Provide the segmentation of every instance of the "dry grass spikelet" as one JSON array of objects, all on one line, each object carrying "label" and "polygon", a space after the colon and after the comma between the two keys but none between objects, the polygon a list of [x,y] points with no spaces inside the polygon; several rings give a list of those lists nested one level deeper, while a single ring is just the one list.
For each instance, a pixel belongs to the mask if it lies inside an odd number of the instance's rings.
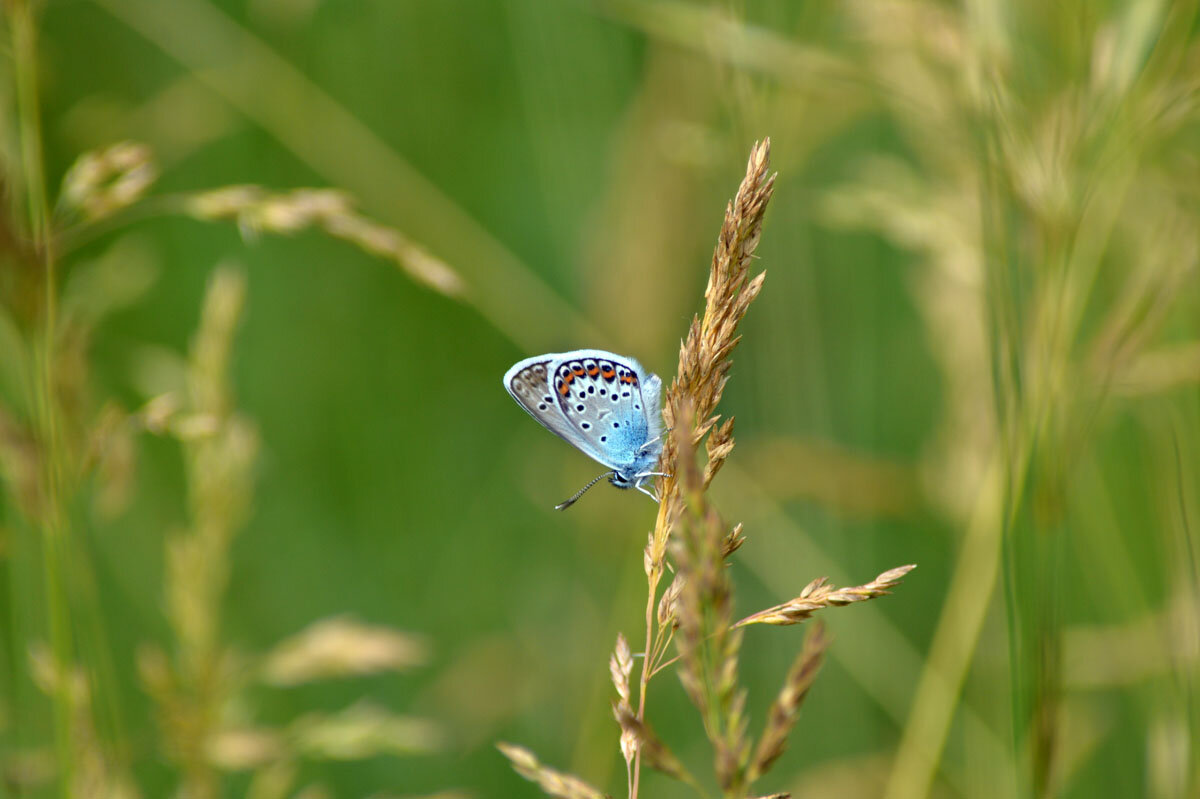
[{"label": "dry grass spikelet", "polygon": [[753,624],[790,625],[801,622],[811,617],[816,611],[830,607],[842,606],[886,595],[907,574],[915,568],[915,563],[886,571],[867,584],[839,589],[829,585],[826,578],[819,578],[809,583],[796,598],[746,617],[737,623],[738,628]]},{"label": "dry grass spikelet", "polygon": [[276,730],[243,726],[218,729],[207,741],[205,757],[223,771],[247,771],[269,765],[286,756],[286,747],[281,735]]},{"label": "dry grass spikelet", "polygon": [[466,288],[460,276],[443,261],[434,256],[396,229],[379,223],[358,212],[351,196],[339,190],[302,188],[286,192],[272,192],[254,184],[225,187],[193,195],[187,202],[186,212],[196,218],[206,220],[234,220],[245,237],[252,237],[261,232],[290,234],[309,228],[317,228],[334,237],[348,242],[371,254],[391,260],[414,279],[443,294],[458,297]]},{"label": "dry grass spikelet", "polygon": [[665,628],[669,625],[677,625],[676,616],[676,607],[684,582],[683,574],[676,574],[672,581],[662,595],[658,604],[656,617],[659,628]]},{"label": "dry grass spikelet", "polygon": [[497,747],[510,761],[515,771],[526,779],[537,784],[547,796],[563,799],[608,799],[604,793],[574,776],[557,771],[542,764],[530,750],[507,742],[498,742]]},{"label": "dry grass spikelet", "polygon": [[649,725],[637,718],[629,707],[622,705],[614,705],[614,715],[622,729],[623,737],[627,736],[635,740],[637,749],[648,766],[694,786],[699,785],[682,763],[658,736]]},{"label": "dry grass spikelet", "polygon": [[399,671],[426,663],[429,658],[429,647],[424,641],[414,635],[383,627],[364,624],[350,617],[336,617],[318,621],[275,647],[264,662],[263,675],[266,682],[276,685],[294,685],[321,679],[371,674],[387,671]]},{"label": "dry grass spikelet", "polygon": [[395,714],[386,709],[365,701],[361,701],[335,713],[312,713],[304,715],[290,725],[287,736],[297,753],[312,759],[359,760],[388,754],[399,755],[430,753],[444,747],[446,737],[441,727],[428,719]]},{"label": "dry grass spikelet", "polygon": [[132,204],[142,197],[158,177],[158,170],[149,148],[144,144],[126,141],[111,146],[103,150],[88,152],[80,156],[64,176],[59,202],[68,209],[79,212],[86,219],[97,220],[108,216]]},{"label": "dry grass spikelet", "polygon": [[687,693],[699,710],[714,751],[714,766],[718,782],[728,795],[737,795],[744,786],[750,745],[746,735],[745,694],[738,681],[738,657],[742,635],[732,624],[732,587],[724,561],[725,525],[705,496],[702,475],[695,462],[693,443],[687,431],[693,428],[691,407],[684,403],[675,434],[679,480],[686,510],[682,518],[683,534],[671,548],[683,583],[676,603],[679,633],[675,639],[680,659],[679,677]]},{"label": "dry grass spikelet", "polygon": [[[683,574],[679,572],[674,578],[662,595],[659,601],[657,611],[657,623],[660,628],[665,628],[669,625],[676,625],[675,615],[677,602],[685,581]],[[740,522],[721,540],[721,553],[722,559],[726,559],[740,548],[745,541],[742,531],[742,524]]]},{"label": "dry grass spikelet", "polygon": [[[694,318],[681,348],[677,376],[665,392],[663,415],[665,426],[672,429],[679,423],[683,402],[690,402],[694,416],[691,433],[692,446],[696,446],[719,420],[713,413],[722,395],[732,363],[728,358],[740,340],[737,329],[749,306],[758,295],[765,279],[765,271],[750,278],[750,268],[761,234],[765,210],[774,190],[775,176],[767,174],[771,140],[765,139],[753,147],[745,176],[734,199],[728,205],[711,264],[703,316]],[[651,555],[656,563],[662,560],[672,519],[677,518],[679,497],[675,477],[667,477],[662,480],[661,505]],[[704,485],[708,485],[733,448],[733,418],[715,430],[708,443],[708,463],[705,470]],[[677,452],[672,436],[664,444],[662,463],[669,467],[676,462]]]},{"label": "dry grass spikelet", "polygon": [[750,766],[748,778],[751,782],[767,771],[785,750],[789,733],[795,724],[798,712],[821,666],[829,640],[822,625],[817,624],[808,633],[802,650],[794,662],[785,680],[783,688],[770,709],[768,720]]},{"label": "dry grass spikelet", "polygon": [[623,634],[618,633],[617,639],[613,654],[610,658],[610,674],[616,690],[621,701],[628,704],[631,697],[629,679],[633,666],[633,659],[631,650]]},{"label": "dry grass spikelet", "polygon": [[[613,706],[619,723],[623,713],[632,714],[630,681],[633,665],[633,656],[627,641],[622,633],[618,633],[616,644],[609,663],[610,675],[618,696],[618,702]],[[638,738],[622,724],[622,734],[620,738],[620,748],[627,765],[631,763],[638,750]]]}]

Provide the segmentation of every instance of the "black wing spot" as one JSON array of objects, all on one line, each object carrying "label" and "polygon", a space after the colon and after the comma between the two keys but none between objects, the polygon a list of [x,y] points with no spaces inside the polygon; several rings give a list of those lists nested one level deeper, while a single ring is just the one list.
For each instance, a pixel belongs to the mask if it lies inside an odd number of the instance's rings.
[{"label": "black wing spot", "polygon": [[576,405],[576,410],[580,412],[582,412],[585,410],[585,406],[583,404],[580,404]]},{"label": "black wing spot", "polygon": [[582,422],[581,427],[585,430],[590,429],[591,426],[589,422]]},{"label": "black wing spot", "polygon": [[606,394],[606,390],[603,388],[602,387],[599,391],[599,395],[602,396],[604,396]]},{"label": "black wing spot", "polygon": [[547,405],[543,403],[538,404],[538,410],[543,412],[547,409]]},{"label": "black wing spot", "polygon": [[552,402],[552,397],[548,395],[543,396],[543,402],[548,403]]},{"label": "black wing spot", "polygon": [[619,429],[620,425],[619,423],[615,422],[613,423],[613,427]]},{"label": "black wing spot", "polygon": [[589,385],[586,391],[590,394],[595,393],[595,387],[591,385]]},{"label": "black wing spot", "polygon": [[636,403],[634,407],[636,411],[641,409],[641,406],[637,404]]},{"label": "black wing spot", "polygon": [[607,436],[601,436],[600,439],[601,443],[606,442],[607,438]]},{"label": "black wing spot", "polygon": [[630,392],[626,391],[627,392],[623,392],[622,395],[624,397],[628,397],[630,396]]},{"label": "black wing spot", "polygon": [[582,391],[580,391],[579,393],[578,391],[578,396],[581,400],[582,399],[586,397],[586,392]]},{"label": "black wing spot", "polygon": [[615,391],[611,395],[611,399],[614,403],[615,402],[619,401],[620,397],[619,396]]}]

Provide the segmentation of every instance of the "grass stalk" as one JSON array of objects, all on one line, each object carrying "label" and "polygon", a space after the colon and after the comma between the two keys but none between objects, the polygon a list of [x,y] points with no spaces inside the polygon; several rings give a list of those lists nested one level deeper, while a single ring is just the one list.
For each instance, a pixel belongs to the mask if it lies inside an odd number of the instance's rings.
[{"label": "grass stalk", "polygon": [[912,704],[912,710],[903,732],[885,794],[886,799],[917,799],[928,795],[958,703],[959,694],[971,663],[999,572],[1007,473],[1001,458],[995,456],[980,489],[980,498],[954,569],[943,610]]},{"label": "grass stalk", "polygon": [[[750,278],[750,266],[760,237],[764,212],[773,192],[774,176],[767,174],[771,142],[765,140],[752,148],[745,177],[734,200],[729,204],[713,256],[703,317],[695,317],[681,349],[677,376],[665,393],[664,421],[669,429],[686,422],[686,428],[667,436],[661,463],[669,474],[659,480],[659,512],[644,555],[648,589],[646,612],[646,646],[640,673],[636,721],[645,722],[647,687],[666,648],[664,643],[675,621],[658,612],[658,593],[672,531],[685,512],[685,498],[680,480],[685,468],[696,468],[682,456],[677,444],[681,435],[688,439],[689,452],[708,436],[706,448],[708,459],[696,490],[703,494],[733,448],[732,419],[721,426],[714,412],[720,399],[730,367],[729,355],[738,342],[737,326],[760,290],[766,273]],[[640,749],[632,765],[631,799],[639,796],[641,757]],[[709,720],[710,735],[716,726]]]},{"label": "grass stalk", "polygon": [[[36,18],[28,0],[14,0],[9,7],[22,170],[29,228],[42,271],[42,336],[37,348],[37,371],[35,390],[36,418],[41,454],[41,505],[38,521],[42,533],[44,578],[52,652],[59,676],[65,675],[72,662],[69,606],[64,584],[64,554],[69,530],[63,492],[64,456],[54,378],[57,322],[57,275],[44,171],[38,87]],[[66,679],[57,679],[53,691],[55,746],[60,794],[65,798],[71,794],[72,770],[70,730],[73,713],[72,700]]]}]

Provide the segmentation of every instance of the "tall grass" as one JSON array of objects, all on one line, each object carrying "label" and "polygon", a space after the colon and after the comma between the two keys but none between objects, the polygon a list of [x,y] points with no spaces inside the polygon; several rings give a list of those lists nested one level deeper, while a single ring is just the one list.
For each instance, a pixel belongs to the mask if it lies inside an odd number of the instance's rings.
[{"label": "tall grass", "polygon": [[[913,566],[892,570],[867,586],[831,591],[822,579],[813,582],[796,599],[735,621],[727,559],[743,546],[742,524],[729,527],[707,497],[708,490],[734,448],[733,417],[722,422],[716,410],[730,378],[731,354],[740,342],[739,326],[762,289],[766,272],[751,276],[751,267],[762,233],[765,212],[774,190],[775,177],[767,174],[770,146],[769,139],[753,146],[743,182],[725,212],[706,287],[704,314],[695,316],[680,349],[678,373],[664,394],[663,419],[670,432],[660,460],[659,505],[655,529],[650,533],[643,560],[648,586],[645,616],[645,648],[641,651],[636,710],[630,683],[634,663],[626,638],[619,634],[609,669],[618,698],[613,710],[620,727],[620,749],[627,763],[629,799],[640,796],[643,763],[705,794],[703,785],[650,725],[646,691],[654,676],[674,665],[681,683],[700,716],[700,725],[711,746],[711,765],[722,796],[742,799],[777,761],[822,661],[828,640],[821,626],[812,627],[758,736],[749,735],[746,708],[748,689],[739,679],[738,666],[744,628],[755,624],[786,626],[807,621],[815,611],[885,595]],[[527,750],[504,742],[499,746],[520,774],[537,783],[549,795],[567,799],[605,795],[582,780],[545,767]],[[703,442],[706,458],[702,469],[697,462],[697,450]],[[660,584],[668,569],[676,575],[662,591]],[[673,641],[677,655],[668,656]]]},{"label": "tall grass", "polygon": [[[960,504],[967,534],[889,785],[889,796],[922,796],[929,790],[998,580],[1004,589],[1017,794],[1043,796],[1062,790],[1067,661],[1062,634],[1071,611],[1070,588],[1074,554],[1088,551],[1089,529],[1071,519],[1073,476],[1095,457],[1114,419],[1136,409],[1115,403],[1110,394],[1135,360],[1151,354],[1169,319],[1186,320],[1195,297],[1179,290],[1194,281],[1197,267],[1196,208],[1183,184],[1164,179],[1183,155],[1181,133],[1194,123],[1194,44],[1188,41],[1196,10],[1187,3],[1157,10],[1132,6],[1107,21],[1090,20],[1081,47],[1042,62],[1039,71],[1020,71],[1048,57],[1040,37],[1067,19],[1026,5],[991,5],[958,13],[919,3],[856,11],[874,80],[887,91],[893,118],[912,149],[915,166],[894,158],[874,163],[857,185],[833,196],[829,208],[833,218],[869,225],[928,256],[916,289],[934,342],[956,388],[944,436],[945,464],[976,464],[939,474],[939,492],[975,500]],[[1196,583],[1186,576],[1176,590],[1194,595]],[[1185,526],[1173,535],[1192,537]]]},{"label": "tall grass", "polygon": [[[159,726],[159,755],[175,768],[174,792],[197,799],[224,795],[232,773],[247,772],[250,796],[287,797],[300,788],[299,762],[429,753],[443,746],[441,727],[426,719],[399,715],[365,699],[334,713],[314,713],[269,726],[247,716],[243,706],[254,686],[291,686],[330,679],[409,670],[428,661],[427,644],[418,637],[340,617],[324,621],[259,655],[244,654],[223,640],[222,618],[234,542],[252,506],[258,439],[254,424],[238,410],[229,377],[236,329],[247,294],[243,271],[227,265],[214,269],[188,358],[161,352],[142,364],[148,396],[144,406],[126,411],[115,397],[95,396],[90,341],[105,316],[141,300],[156,272],[137,248],[119,241],[98,260],[76,259],[79,247],[157,216],[176,215],[203,221],[235,219],[244,235],[289,234],[312,226],[394,263],[412,278],[448,295],[462,288],[457,274],[398,231],[360,214],[346,193],[311,189],[274,193],[252,185],[155,195],[157,167],[148,148],[128,141],[82,155],[66,173],[57,197],[48,190],[43,161],[37,8],[20,1],[5,9],[20,156],[5,163],[5,183],[22,194],[4,216],[5,245],[0,317],[5,394],[0,401],[0,459],[11,504],[7,569],[14,573],[28,552],[40,565],[45,610],[30,621],[15,618],[17,580],[7,580],[8,683],[3,709],[5,787],[20,796],[51,787],[62,797],[134,797],[142,795],[111,702],[117,689],[107,621],[98,615],[89,545],[75,520],[120,514],[128,504],[136,436],[164,435],[179,445],[185,481],[188,529],[167,535],[161,602],[172,640],[169,652],[148,643],[139,654],[140,677],[158,718],[133,721],[138,728]],[[49,724],[41,702],[25,696],[27,680],[50,699]],[[53,761],[41,757],[42,732],[53,740]]]},{"label": "tall grass", "polygon": [[[1200,784],[1196,521],[1200,508],[1199,69],[1196,2],[742,3],[509,0],[461,14],[455,4],[396,4],[383,11],[326,3],[97,0],[69,6],[13,0],[4,9],[0,167],[8,201],[0,218],[0,443],[3,639],[0,768],[11,795],[355,795],[387,781],[402,795],[453,783],[486,795],[521,785],[487,742],[503,736],[537,748],[504,747],[518,773],[555,795],[785,792],[793,795],[1194,797]],[[516,353],[597,345],[663,363],[691,315],[731,171],[760,131],[772,134],[775,184],[759,148],[722,233],[707,301],[671,400],[666,495],[640,570],[625,536],[645,508],[617,503],[548,522],[530,509],[562,488],[544,465],[557,454],[508,431],[503,397],[480,399]],[[262,353],[290,322],[286,309],[307,301],[332,352],[303,352],[304,374]],[[261,576],[265,541],[274,547],[262,619],[233,614],[240,565]],[[410,717],[377,698],[395,683],[342,681],[426,666]],[[388,296],[353,264],[356,250],[398,267],[402,289]],[[853,602],[804,642],[764,630]],[[432,640],[312,608],[339,615],[352,596],[369,615],[422,626]],[[285,251],[230,245],[220,231],[236,225],[244,240],[308,234]],[[923,566],[894,602],[858,602],[890,589],[909,559]],[[159,556],[113,572],[145,540]],[[737,371],[726,386],[729,347],[744,332]],[[223,247],[254,265],[216,264]],[[321,408],[322,429],[293,409]],[[757,283],[754,245],[772,277]],[[621,628],[606,673],[600,655]]]}]

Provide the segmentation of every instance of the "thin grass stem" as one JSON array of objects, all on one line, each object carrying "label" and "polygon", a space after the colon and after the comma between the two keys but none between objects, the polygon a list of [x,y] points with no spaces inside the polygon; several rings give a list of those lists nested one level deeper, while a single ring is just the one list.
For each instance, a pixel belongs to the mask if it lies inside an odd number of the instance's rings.
[{"label": "thin grass stem", "polygon": [[9,7],[22,167],[30,231],[43,273],[43,334],[37,349],[36,414],[41,450],[42,505],[39,516],[43,542],[43,566],[52,650],[58,675],[53,691],[55,746],[60,794],[65,798],[71,795],[72,771],[70,728],[73,710],[68,680],[63,678],[71,664],[70,612],[63,579],[65,541],[69,532],[63,500],[62,480],[64,471],[60,425],[54,383],[57,322],[57,277],[44,173],[37,70],[36,21],[28,0],[17,0]]}]

